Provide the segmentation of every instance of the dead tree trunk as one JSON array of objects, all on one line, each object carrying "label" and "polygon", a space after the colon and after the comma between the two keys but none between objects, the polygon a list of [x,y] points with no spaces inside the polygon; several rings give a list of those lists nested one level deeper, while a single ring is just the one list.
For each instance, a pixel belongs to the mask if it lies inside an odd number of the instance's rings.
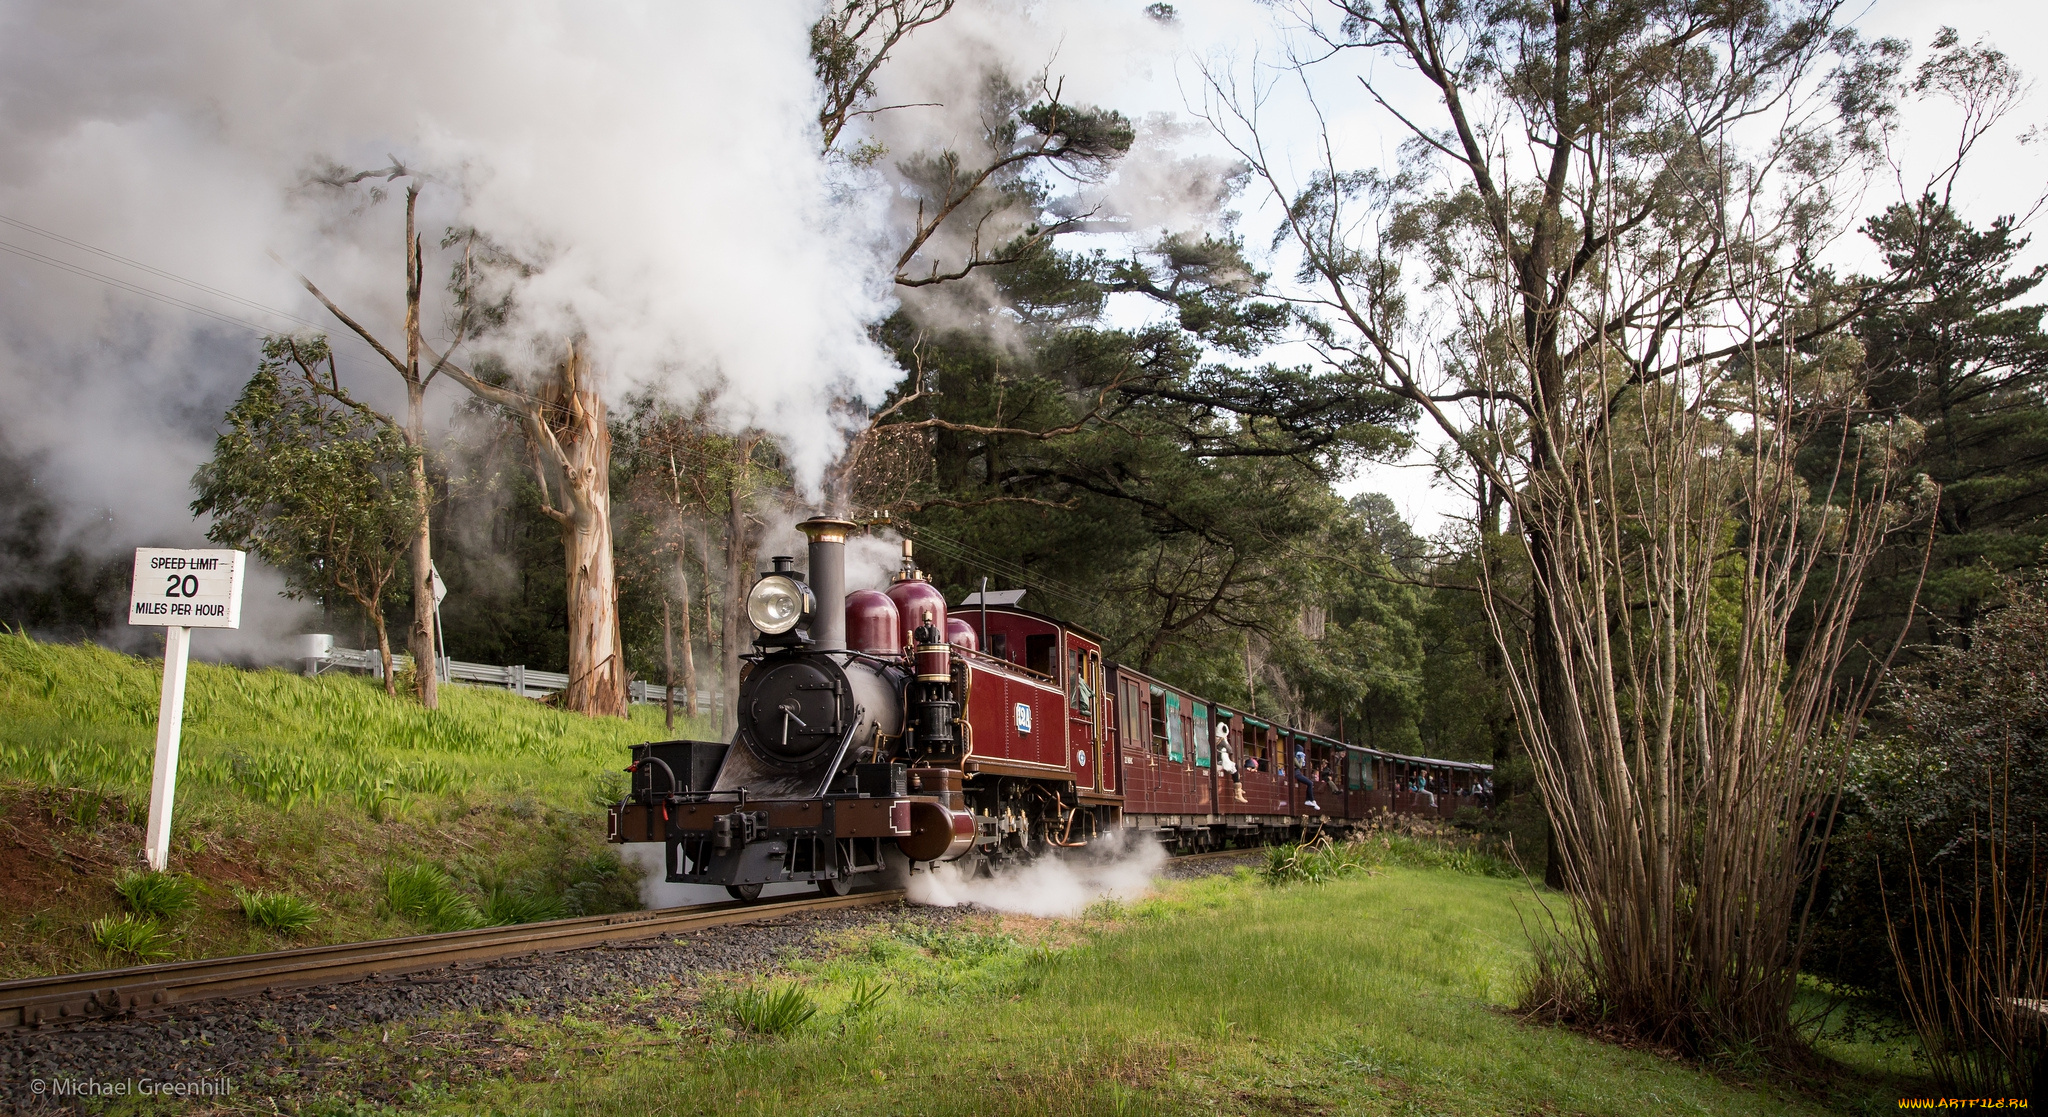
[{"label": "dead tree trunk", "polygon": [[563,699],[565,708],[594,716],[626,715],[626,679],[617,603],[617,583],[610,516],[610,436],[605,406],[578,347],[573,343],[553,379],[536,395],[485,382],[444,358],[439,365],[480,398],[506,409],[522,421],[533,456],[533,469],[541,491],[542,511],[557,523],[562,537],[567,583],[568,669],[570,682]]},{"label": "dead tree trunk", "polygon": [[[419,517],[410,555],[413,613],[407,641],[415,666],[414,686],[418,699],[426,709],[438,708],[438,663],[431,579],[432,563],[430,521],[431,490],[425,462],[426,434],[424,395],[427,386],[448,361],[440,357],[433,368],[422,374],[420,358],[425,347],[420,333],[420,307],[423,278],[423,246],[416,227],[416,206],[421,187],[418,178],[411,178],[405,201],[406,268],[406,309],[404,323],[404,354],[401,358],[331,300],[303,274],[297,278],[335,317],[369,344],[398,372],[406,386],[408,409],[401,435],[414,453],[408,479]],[[412,175],[403,166],[393,166],[386,171],[364,172],[345,179],[322,179],[327,185],[341,187],[383,174],[392,179]],[[329,395],[364,411],[339,388],[338,382]],[[466,321],[448,352],[460,345],[466,333]]]},{"label": "dead tree trunk", "polygon": [[571,679],[563,700],[567,709],[598,716],[626,715],[626,679],[617,603],[617,587],[610,516],[610,436],[603,400],[589,384],[580,353],[573,346],[558,378],[543,395],[541,419],[562,475],[564,508],[546,508],[561,528],[567,577],[568,671]]}]

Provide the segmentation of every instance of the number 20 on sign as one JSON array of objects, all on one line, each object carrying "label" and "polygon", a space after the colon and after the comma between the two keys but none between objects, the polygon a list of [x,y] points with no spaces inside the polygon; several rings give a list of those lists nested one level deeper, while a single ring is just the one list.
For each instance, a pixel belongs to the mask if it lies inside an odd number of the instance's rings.
[{"label": "number 20 on sign", "polygon": [[144,856],[151,869],[161,871],[167,864],[184,693],[192,628],[238,628],[247,554],[238,550],[139,548],[136,553],[129,617],[129,624],[166,627],[163,681]]}]

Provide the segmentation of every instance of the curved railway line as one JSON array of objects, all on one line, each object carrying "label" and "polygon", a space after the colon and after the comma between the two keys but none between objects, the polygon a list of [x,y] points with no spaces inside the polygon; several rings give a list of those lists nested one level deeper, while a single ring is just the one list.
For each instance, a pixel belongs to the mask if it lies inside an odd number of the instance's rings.
[{"label": "curved railway line", "polygon": [[[0,1035],[147,1014],[201,1002],[323,986],[657,937],[715,926],[759,922],[787,914],[878,905],[905,899],[901,889],[751,903],[728,902],[304,948],[0,982]],[[1173,857],[1174,864],[1256,853],[1256,849],[1233,849]]]}]

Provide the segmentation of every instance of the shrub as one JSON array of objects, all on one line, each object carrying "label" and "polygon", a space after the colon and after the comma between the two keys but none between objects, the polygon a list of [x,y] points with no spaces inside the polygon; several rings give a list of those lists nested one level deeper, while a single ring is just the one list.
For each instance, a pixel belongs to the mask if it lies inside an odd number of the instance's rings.
[{"label": "shrub", "polygon": [[1290,843],[1267,850],[1267,862],[1261,874],[1268,884],[1275,886],[1290,883],[1322,884],[1340,877],[1368,871],[1376,857],[1367,842],[1354,841],[1338,844],[1325,835],[1307,843]]},{"label": "shrub", "polygon": [[787,984],[773,990],[757,985],[744,988],[731,1000],[730,1013],[737,1027],[757,1034],[773,1036],[788,1036],[802,1028],[817,1012],[817,1006],[810,996],[795,984]]},{"label": "shrub", "polygon": [[155,918],[139,918],[129,913],[118,916],[108,916],[92,922],[87,928],[88,936],[94,944],[109,955],[129,957],[139,961],[166,958],[173,954],[169,947],[170,937]]},{"label": "shrub", "polygon": [[234,893],[247,920],[255,926],[287,934],[295,934],[311,926],[319,917],[319,909],[310,902],[285,892],[254,890],[244,890],[237,888]]},{"label": "shrub", "polygon": [[1944,1088],[1960,1094],[2014,1095],[2032,1081],[2039,1024],[2020,1005],[2048,997],[2048,693],[2041,665],[2048,660],[2048,584],[2010,582],[2003,607],[1986,612],[1969,632],[1968,647],[1923,647],[1891,676],[1872,732],[1851,758],[1840,825],[1829,851],[1810,969],[1832,981],[1892,1002],[1914,1023],[1936,1078]]},{"label": "shrub", "polygon": [[190,876],[151,871],[127,870],[117,877],[114,888],[126,906],[137,916],[164,921],[176,920],[192,911],[196,905],[196,884]]},{"label": "shrub", "polygon": [[463,894],[445,872],[429,864],[413,864],[408,866],[386,869],[384,875],[385,894],[384,905],[389,913],[405,918],[436,932],[473,929],[486,925],[484,915],[470,898]]},{"label": "shrub", "polygon": [[603,849],[579,860],[570,866],[563,879],[562,902],[564,914],[579,916],[640,909],[639,874],[637,867],[627,865],[613,849]]},{"label": "shrub", "polygon": [[487,897],[482,912],[485,924],[495,926],[539,922],[564,918],[563,904],[559,900],[535,895],[524,891],[502,887],[493,889]]}]

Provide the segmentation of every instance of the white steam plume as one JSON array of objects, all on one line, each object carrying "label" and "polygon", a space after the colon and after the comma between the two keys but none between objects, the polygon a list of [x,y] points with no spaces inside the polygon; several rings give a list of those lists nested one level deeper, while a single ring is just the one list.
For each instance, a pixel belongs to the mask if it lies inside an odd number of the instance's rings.
[{"label": "white steam plume", "polygon": [[[23,224],[0,225],[7,296],[0,300],[0,413],[17,452],[46,455],[48,479],[75,519],[111,515],[121,528],[116,545],[198,542],[186,480],[209,452],[214,425],[255,364],[257,334],[318,323],[342,344],[344,377],[379,405],[396,405],[395,376],[312,303],[270,253],[307,274],[384,338],[398,341],[403,277],[400,204],[305,185],[309,172],[327,165],[380,168],[393,157],[432,176],[420,206],[429,254],[427,332],[442,335],[441,283],[451,262],[435,246],[445,227],[472,226],[545,268],[520,286],[519,313],[499,347],[511,361],[541,363],[568,335],[581,333],[612,398],[650,384],[682,397],[719,385],[727,418],[778,435],[799,478],[814,479],[844,441],[827,405],[836,397],[877,398],[900,374],[864,332],[892,304],[866,204],[836,189],[817,151],[805,5],[578,5],[559,0],[461,0],[427,5],[374,0],[353,5],[10,4],[0,15],[0,216]],[[78,274],[78,268],[197,305],[212,318]],[[444,417],[462,394],[452,382],[433,386],[431,402]],[[235,295],[232,301],[136,266],[135,261]]]},{"label": "white steam plume", "polygon": [[1072,859],[1044,857],[1019,866],[1006,867],[990,877],[973,877],[953,863],[944,863],[910,875],[906,887],[911,902],[942,907],[973,905],[994,910],[1048,918],[1077,916],[1098,899],[1108,898],[1129,901],[1146,895],[1167,855],[1162,845],[1147,839],[1125,844],[1111,841],[1099,854],[1091,844],[1089,856]]}]

